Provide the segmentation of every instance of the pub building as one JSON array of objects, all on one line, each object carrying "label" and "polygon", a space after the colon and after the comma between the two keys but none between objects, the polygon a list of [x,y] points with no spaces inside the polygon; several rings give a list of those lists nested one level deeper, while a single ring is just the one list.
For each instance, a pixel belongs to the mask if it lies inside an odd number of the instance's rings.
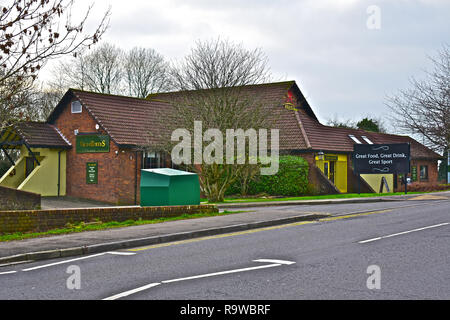
[{"label": "pub building", "polygon": [[[120,205],[140,204],[140,170],[150,168],[173,167],[169,156],[152,150],[162,133],[168,130],[165,121],[173,111],[170,104],[181,94],[188,94],[192,92],[173,92],[153,94],[144,99],[88,92],[69,88],[45,122],[21,122],[9,127],[0,134],[0,147],[11,163],[11,167],[0,179],[0,185],[47,196],[67,196],[90,199]],[[275,128],[279,130],[280,139],[279,144],[280,154],[298,155],[306,159],[310,165],[309,180],[319,193],[379,192],[382,180],[386,181],[388,188],[383,188],[383,192],[403,190],[401,177],[395,174],[355,174],[352,162],[352,153],[355,144],[388,144],[409,143],[411,152],[411,168],[409,176],[413,182],[430,185],[436,184],[438,177],[438,161],[442,157],[410,137],[327,126],[320,123],[294,80],[241,87],[245,92],[258,98],[268,115],[275,118]],[[14,161],[9,155],[12,149],[20,150],[20,157]]]}]

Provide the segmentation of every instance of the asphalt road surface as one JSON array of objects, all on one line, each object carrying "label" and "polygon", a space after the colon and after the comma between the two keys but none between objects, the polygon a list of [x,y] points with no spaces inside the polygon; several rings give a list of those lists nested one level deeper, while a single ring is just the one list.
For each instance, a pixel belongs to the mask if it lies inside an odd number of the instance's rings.
[{"label": "asphalt road surface", "polygon": [[[0,300],[44,299],[123,300],[129,299],[146,300],[199,299],[236,300],[359,299],[450,299],[450,200],[425,200],[379,203],[314,206],[315,211],[328,213],[338,211],[340,216],[311,222],[304,222],[152,246],[86,256],[42,261],[0,268]],[[304,210],[300,207],[286,206],[262,208],[257,210]],[[363,214],[351,214],[365,208],[369,211]]]}]

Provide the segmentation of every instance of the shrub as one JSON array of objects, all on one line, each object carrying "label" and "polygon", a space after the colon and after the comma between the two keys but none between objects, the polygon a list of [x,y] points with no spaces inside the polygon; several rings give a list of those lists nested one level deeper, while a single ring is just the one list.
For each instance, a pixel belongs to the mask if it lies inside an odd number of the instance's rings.
[{"label": "shrub", "polygon": [[[279,170],[277,174],[273,175],[257,175],[249,184],[248,195],[265,194],[275,196],[295,196],[307,194],[309,190],[308,183],[308,169],[309,167],[307,161],[300,157],[296,156],[281,156],[279,160]],[[227,194],[241,194],[241,184],[239,180],[229,188]]]},{"label": "shrub", "polygon": [[422,184],[418,182],[415,182],[408,185],[407,190],[410,192],[426,192],[433,191],[450,190],[450,184]]}]

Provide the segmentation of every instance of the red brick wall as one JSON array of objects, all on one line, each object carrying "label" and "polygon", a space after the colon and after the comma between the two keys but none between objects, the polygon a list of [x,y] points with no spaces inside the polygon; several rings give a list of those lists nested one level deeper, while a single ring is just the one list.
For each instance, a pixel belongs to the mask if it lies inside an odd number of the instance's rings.
[{"label": "red brick wall", "polygon": [[[117,193],[117,199],[116,203],[121,204],[135,204],[135,192],[137,192],[136,197],[136,204],[140,204],[140,171],[142,159],[142,153],[129,150],[120,150],[118,155],[116,157],[117,166],[115,176],[115,189]],[[135,176],[137,173],[137,178],[135,181]],[[135,170],[137,165],[137,171]]]},{"label": "red brick wall", "polygon": [[[421,182],[420,183],[433,185],[438,183],[438,166],[437,161],[416,160],[412,160],[411,163],[411,167],[416,166],[417,168],[417,182]],[[424,180],[420,179],[420,166],[428,166],[428,179]]]},{"label": "red brick wall", "polygon": [[[111,138],[110,141],[110,151],[107,153],[92,153],[76,154],[76,138],[74,130],[78,129],[80,133],[91,133],[108,134],[101,129],[97,131],[95,128],[96,122],[84,107],[81,113],[71,114],[70,101],[64,108],[54,124],[71,143],[73,147],[67,153],[66,189],[69,196],[91,199],[116,204],[135,204],[135,186],[136,152],[128,150],[120,150]],[[86,162],[98,162],[98,184],[86,184]],[[141,158],[139,153],[138,156],[137,203],[139,203],[139,189]]]},{"label": "red brick wall", "polygon": [[[436,186],[438,183],[438,166],[437,161],[425,160],[411,160],[411,170],[412,172],[412,167],[417,166],[417,180],[412,183],[427,186]],[[428,179],[420,179],[420,166],[424,165],[428,166]],[[404,191],[404,186],[400,177],[398,175],[397,182],[397,186],[396,191],[400,192]],[[411,178],[411,173],[407,175]]]},{"label": "red brick wall", "polygon": [[141,207],[123,207],[101,208],[63,209],[41,210],[34,210],[0,211],[0,234],[5,234],[19,232],[41,232],[53,229],[66,227],[67,223],[74,224],[82,222],[88,223],[98,221],[104,222],[115,221],[138,220],[151,220],[166,217],[173,217],[180,216],[184,214],[207,213],[218,213],[218,208],[214,205],[193,205],[189,206],[183,206]]}]

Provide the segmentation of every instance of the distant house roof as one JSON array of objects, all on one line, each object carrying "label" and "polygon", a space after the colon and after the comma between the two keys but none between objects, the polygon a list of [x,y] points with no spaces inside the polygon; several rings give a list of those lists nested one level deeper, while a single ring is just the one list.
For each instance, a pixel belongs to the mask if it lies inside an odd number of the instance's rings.
[{"label": "distant house roof", "polygon": [[22,143],[26,143],[29,147],[40,148],[70,148],[71,146],[69,142],[56,127],[48,123],[36,122],[19,122],[3,131],[0,136],[0,143],[5,148],[17,148]]}]

